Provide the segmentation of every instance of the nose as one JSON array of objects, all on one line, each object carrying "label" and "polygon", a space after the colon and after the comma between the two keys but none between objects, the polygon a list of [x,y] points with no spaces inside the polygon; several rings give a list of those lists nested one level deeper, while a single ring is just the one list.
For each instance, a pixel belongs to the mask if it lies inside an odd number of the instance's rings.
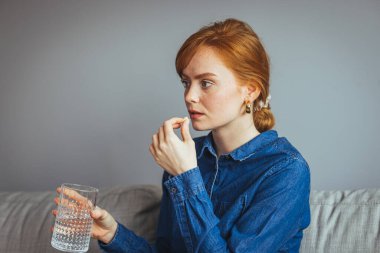
[{"label": "nose", "polygon": [[186,104],[187,103],[195,103],[199,102],[199,91],[196,86],[197,85],[190,85],[188,89],[186,90],[184,95]]}]

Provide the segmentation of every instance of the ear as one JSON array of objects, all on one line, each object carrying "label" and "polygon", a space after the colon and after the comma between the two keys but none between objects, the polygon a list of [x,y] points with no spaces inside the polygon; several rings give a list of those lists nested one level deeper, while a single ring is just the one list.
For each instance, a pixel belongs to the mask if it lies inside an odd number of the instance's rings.
[{"label": "ear", "polygon": [[261,91],[258,86],[254,85],[248,85],[250,84],[243,86],[242,89],[243,99],[247,99],[249,97],[251,101],[252,101],[256,100],[259,96],[261,92]]}]

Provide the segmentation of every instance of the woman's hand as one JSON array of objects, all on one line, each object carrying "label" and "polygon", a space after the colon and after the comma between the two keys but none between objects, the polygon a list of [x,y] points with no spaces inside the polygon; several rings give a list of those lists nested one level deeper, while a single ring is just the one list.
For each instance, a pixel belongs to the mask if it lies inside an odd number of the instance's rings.
[{"label": "woman's hand", "polygon": [[[195,144],[190,134],[189,125],[190,120],[186,117],[184,118],[172,118],[164,122],[164,124],[159,128],[158,133],[154,134],[152,138],[153,141],[149,149],[153,157],[158,165],[171,175],[175,176],[187,171],[197,166]],[[181,127],[182,140],[178,138],[173,129],[176,129]]]},{"label": "woman's hand", "polygon": [[[96,206],[92,211],[91,209],[90,214],[94,221],[92,226],[91,237],[101,241],[107,245],[113,238],[116,232],[117,227],[117,223],[115,220],[107,211]],[[58,205],[59,203],[59,198],[57,196],[53,201]],[[75,199],[77,197],[73,196],[77,192],[71,192],[71,197]],[[59,186],[56,191],[60,194],[61,192],[61,188]],[[57,210],[53,210],[52,212],[55,217],[57,214]],[[82,198],[82,196],[78,194],[77,198]],[[53,227],[52,230],[53,232]]]}]

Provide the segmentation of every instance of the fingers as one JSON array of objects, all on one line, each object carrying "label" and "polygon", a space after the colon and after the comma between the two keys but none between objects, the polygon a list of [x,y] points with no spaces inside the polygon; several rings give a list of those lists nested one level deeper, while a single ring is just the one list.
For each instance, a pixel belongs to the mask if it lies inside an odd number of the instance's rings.
[{"label": "fingers", "polygon": [[152,138],[152,143],[150,147],[151,152],[153,156],[156,156],[157,154],[157,149],[159,141],[158,139],[158,135],[156,134],[154,134]]},{"label": "fingers", "polygon": [[173,129],[177,129],[181,127],[181,124],[180,123],[176,123],[172,125]]},{"label": "fingers", "polygon": [[152,143],[149,148],[150,152],[155,159],[156,156],[156,152]]},{"label": "fingers", "polygon": [[82,200],[70,198],[61,197],[63,198],[57,197],[55,197],[54,200],[55,204],[58,205],[62,206],[66,208],[75,209],[79,209],[81,210],[88,209],[90,210],[94,208],[94,206],[92,202],[86,198],[82,197],[85,198]]},{"label": "fingers", "polygon": [[185,118],[180,118],[174,117],[176,118],[172,118],[164,122],[164,133],[166,137],[170,135],[170,134],[174,134],[173,128],[179,128],[185,120]]},{"label": "fingers", "polygon": [[72,207],[77,207],[77,204],[74,202],[70,202],[68,199],[64,198],[55,197],[54,200],[54,201],[56,205],[60,205],[65,207],[74,208]]},{"label": "fingers", "polygon": [[182,120],[176,121],[173,123],[172,124],[173,129],[177,129],[180,128],[185,120],[185,118],[178,118]]},{"label": "fingers", "polygon": [[181,127],[185,121],[187,117],[186,118],[182,118],[174,117],[164,122],[164,124],[159,128],[157,133],[152,136],[152,143],[149,148],[150,151],[154,158],[158,157],[157,156],[157,151],[159,148],[160,142],[161,144],[164,140],[165,142],[165,137],[169,136],[170,134],[174,134],[174,133],[173,129],[177,129]]},{"label": "fingers", "polygon": [[95,209],[90,212],[91,217],[94,219],[105,219],[107,215],[107,212],[105,210],[98,207],[95,208]]},{"label": "fingers", "polygon": [[159,144],[163,142],[164,141],[166,136],[165,135],[164,130],[162,125],[159,129],[158,134],[158,140],[159,138],[158,142]]},{"label": "fingers", "polygon": [[56,197],[54,199],[55,204],[58,205],[59,203],[59,199],[60,198]]},{"label": "fingers", "polygon": [[69,198],[70,198],[77,201],[82,203],[84,202],[86,203],[88,199],[80,194],[76,191],[71,189],[65,188],[63,188],[63,194]]},{"label": "fingers", "polygon": [[189,126],[189,122],[190,122],[188,118],[189,117],[185,117],[185,119],[183,123],[182,122],[181,134],[184,142],[185,141],[192,140],[192,138],[190,134]]}]

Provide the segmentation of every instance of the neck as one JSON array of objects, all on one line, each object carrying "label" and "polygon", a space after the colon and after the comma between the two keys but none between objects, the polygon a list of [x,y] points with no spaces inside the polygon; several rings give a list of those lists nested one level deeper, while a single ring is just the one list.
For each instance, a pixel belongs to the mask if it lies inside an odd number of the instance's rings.
[{"label": "neck", "polygon": [[228,126],[224,126],[220,128],[212,130],[212,135],[216,148],[217,156],[219,157],[223,154],[229,153],[239,147],[246,143],[261,133],[254,127],[254,124],[252,119],[248,125],[247,121],[230,123],[235,125]]}]

